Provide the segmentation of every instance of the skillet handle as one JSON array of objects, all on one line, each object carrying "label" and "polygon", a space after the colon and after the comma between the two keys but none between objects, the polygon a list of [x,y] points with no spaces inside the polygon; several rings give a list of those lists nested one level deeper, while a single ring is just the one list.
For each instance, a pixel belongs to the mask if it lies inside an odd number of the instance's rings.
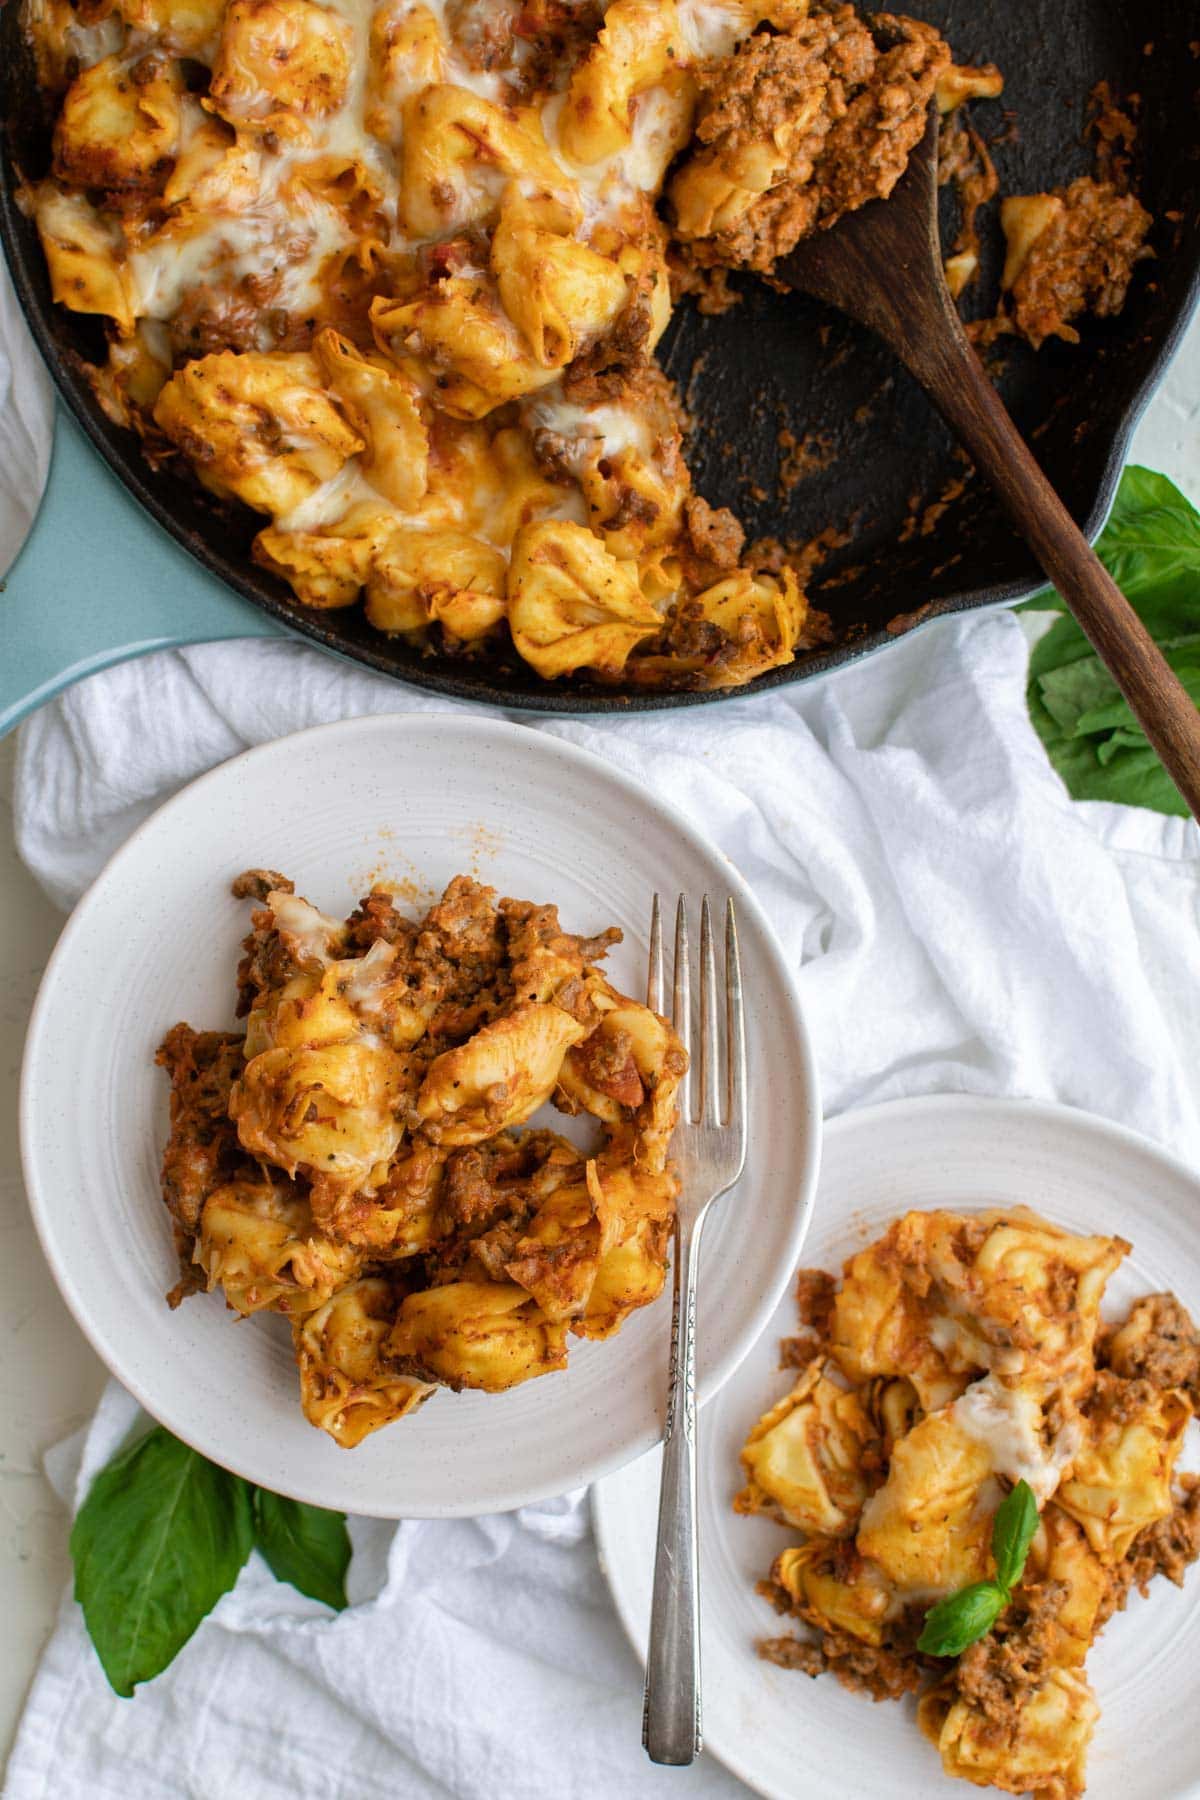
[{"label": "skillet handle", "polygon": [[1017,430],[964,331],[945,287],[936,328],[896,335],[892,343],[973,458],[1108,669],[1195,818],[1200,818],[1200,712],[1134,611],[1083,536]]},{"label": "skillet handle", "polygon": [[218,640],[289,635],[275,620],[237,595],[177,545],[139,505],[97,455],[72,417],[59,407],[48,484],[36,519],[0,590],[0,737],[64,687],[95,671],[157,649]]}]

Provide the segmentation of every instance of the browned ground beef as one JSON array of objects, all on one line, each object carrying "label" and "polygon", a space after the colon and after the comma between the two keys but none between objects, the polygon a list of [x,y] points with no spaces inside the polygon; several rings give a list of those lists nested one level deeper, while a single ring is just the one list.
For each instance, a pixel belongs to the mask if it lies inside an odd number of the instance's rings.
[{"label": "browned ground beef", "polygon": [[1194,1405],[1200,1405],[1200,1337],[1188,1313],[1172,1293],[1146,1295],[1135,1303],[1122,1326],[1105,1331],[1098,1346],[1098,1359],[1125,1379],[1144,1378],[1159,1388],[1180,1388],[1188,1394]]},{"label": "browned ground beef", "polygon": [[1082,1404],[1082,1412],[1103,1430],[1110,1427],[1119,1428],[1139,1419],[1155,1404],[1159,1391],[1155,1384],[1143,1378],[1123,1379],[1106,1368],[1097,1372],[1094,1384]]},{"label": "browned ground beef", "polygon": [[850,5],[838,5],[800,20],[786,33],[758,32],[731,55],[700,66],[698,77],[700,95],[695,132],[696,143],[725,162],[747,144],[768,141],[799,115],[812,115],[788,146],[788,172],[733,223],[693,248],[693,259],[703,266],[719,263],[766,273],[804,237],[872,199],[889,195],[922,133],[937,74],[950,63],[950,50],[931,25],[890,14],[874,14],[870,28]]},{"label": "browned ground beef", "polygon": [[795,1336],[781,1340],[781,1367],[803,1368],[829,1344],[833,1306],[837,1290],[837,1280],[825,1271],[817,1269],[800,1269],[796,1282],[796,1294],[799,1328]]},{"label": "browned ground beef", "polygon": [[1178,1586],[1182,1585],[1186,1570],[1200,1555],[1200,1477],[1186,1473],[1180,1479],[1181,1494],[1172,1513],[1165,1519],[1145,1529],[1137,1536],[1126,1558],[1109,1571],[1109,1588],[1101,1604],[1097,1624],[1097,1630],[1117,1611],[1124,1610],[1130,1592],[1135,1589],[1144,1596],[1152,1580],[1161,1573]]},{"label": "browned ground beef", "polygon": [[1014,1604],[1003,1616],[994,1630],[967,1648],[958,1660],[953,1681],[959,1695],[981,1711],[990,1723],[1006,1732],[1014,1730],[1022,1707],[1044,1680],[1058,1636],[1056,1620],[1069,1591],[1063,1583],[1047,1582],[1020,1589]]},{"label": "browned ground beef", "polygon": [[652,277],[647,269],[637,279],[621,313],[603,336],[574,359],[563,375],[563,392],[570,401],[586,405],[601,400],[618,398],[625,392],[632,376],[649,366],[654,315]]},{"label": "browned ground beef", "polygon": [[668,256],[673,301],[677,303],[683,296],[692,298],[699,313],[709,316],[720,316],[740,304],[742,294],[731,283],[729,270],[720,266],[710,268],[700,267],[691,256],[680,251],[679,246],[672,246]]},{"label": "browned ground beef", "polygon": [[[237,1017],[245,1017],[260,994],[283,984],[296,970],[295,962],[274,929],[272,912],[265,906],[251,914],[251,931],[243,941],[243,954],[237,969]],[[273,871],[253,870],[236,879],[231,890],[236,898],[253,898],[265,900],[273,878]],[[280,891],[293,892],[292,885],[289,881]]]},{"label": "browned ground beef", "polygon": [[212,1190],[249,1166],[228,1113],[230,1089],[243,1064],[243,1039],[239,1033],[197,1032],[183,1022],[170,1029],[155,1057],[171,1078],[170,1134],[163,1158],[161,1173],[163,1197],[171,1214],[182,1279],[167,1297],[173,1306],[204,1283],[192,1260],[192,1247],[203,1204]]},{"label": "browned ground beef", "polygon": [[800,1269],[796,1281],[796,1302],[801,1329],[811,1330],[823,1343],[828,1341],[831,1333],[833,1310],[837,1292],[837,1280],[827,1272],[817,1269]]},{"label": "browned ground beef", "polygon": [[518,51],[510,78],[524,101],[553,89],[564,64],[572,65],[584,56],[604,23],[601,8],[594,0],[524,0],[516,13],[512,28]]},{"label": "browned ground beef", "polygon": [[235,878],[230,887],[231,896],[238,899],[252,899],[264,903],[271,891],[294,894],[294,883],[287,877],[274,870],[255,868],[244,872]]},{"label": "browned ground beef", "polygon": [[1036,348],[1051,335],[1076,343],[1079,334],[1070,322],[1086,310],[1103,319],[1121,311],[1136,262],[1151,253],[1145,243],[1152,218],[1132,193],[1120,193],[1113,184],[1083,176],[1057,195],[1064,202],[1063,211],[1038,236],[1010,292],[1008,310],[1012,326]]},{"label": "browned ground beef", "polygon": [[897,1699],[921,1686],[922,1672],[915,1662],[888,1649],[871,1647],[847,1634],[836,1632],[823,1632],[818,1641],[806,1641],[794,1636],[763,1640],[757,1647],[761,1658],[778,1666],[797,1670],[813,1677],[829,1670],[848,1691],[867,1694],[874,1700]]},{"label": "browned ground beef", "polygon": [[683,520],[686,537],[681,549],[685,578],[693,589],[705,589],[737,567],[745,541],[744,529],[730,508],[714,508],[698,494],[692,494],[684,501]]},{"label": "browned ground beef", "polygon": [[578,440],[546,427],[537,427],[531,433],[531,445],[534,461],[539,471],[551,481],[569,486],[575,481],[579,454]]},{"label": "browned ground beef", "polygon": [[700,495],[691,495],[684,503],[685,526],[693,550],[720,569],[729,569],[736,566],[745,541],[745,533],[740,523],[728,508],[713,509]]}]

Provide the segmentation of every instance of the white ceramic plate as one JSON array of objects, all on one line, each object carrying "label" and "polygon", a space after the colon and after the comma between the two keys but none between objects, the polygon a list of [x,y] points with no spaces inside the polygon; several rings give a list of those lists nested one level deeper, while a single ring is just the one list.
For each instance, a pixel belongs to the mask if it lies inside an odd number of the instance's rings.
[{"label": "white ceramic plate", "polygon": [[[1104,1312],[1121,1316],[1138,1294],[1168,1288],[1200,1319],[1200,1179],[1135,1134],[1070,1109],[1027,1103],[938,1097],[890,1104],[846,1115],[827,1127],[816,1207],[802,1262],[832,1270],[907,1208],[974,1209],[1023,1203],[1078,1231],[1122,1234],[1134,1249],[1110,1283]],[[952,1799],[974,1790],[943,1775],[936,1751],[918,1732],[913,1701],[876,1703],[844,1691],[830,1675],[813,1681],[758,1660],[754,1643],[785,1628],[754,1587],[790,1538],[786,1527],[733,1514],[730,1501],[741,1483],[738,1454],[750,1426],[792,1383],[778,1367],[778,1340],[796,1330],[795,1302],[788,1293],[761,1338],[700,1420],[700,1514],[704,1735],[707,1748],[767,1800]],[[1200,1683],[1194,1648],[1200,1623],[1199,1566],[1180,1591],[1162,1579],[1112,1620],[1088,1657],[1088,1671],[1102,1711],[1088,1764],[1088,1800],[1177,1800],[1200,1794],[1200,1740],[1194,1727]],[[599,1485],[592,1499],[601,1558],[624,1626],[640,1656],[646,1649],[660,1452],[655,1451]]]},{"label": "white ceramic plate", "polygon": [[152,1060],[163,1033],[180,1018],[207,1029],[231,1027],[235,969],[249,909],[229,896],[230,878],[251,865],[282,870],[317,906],[343,916],[377,877],[409,885],[415,903],[426,904],[456,872],[472,873],[510,896],[557,902],[566,927],[588,933],[617,922],[627,935],[607,963],[618,987],[643,992],[651,892],[733,895],[739,914],[745,970],[752,1096],[750,1162],[736,1202],[714,1216],[707,1241],[701,1391],[714,1394],[755,1340],[789,1279],[811,1211],[821,1122],[812,1057],[786,966],[763,913],[735,869],[677,814],[605,762],[540,732],[484,719],[422,716],[376,717],[305,731],[231,760],[170,800],[122,847],[76,909],[47,970],[31,1022],[22,1083],[22,1140],[28,1193],[46,1254],[67,1302],[102,1358],[153,1416],[211,1458],[273,1489],[323,1505],[378,1516],[451,1515],[511,1508],[592,1480],[645,1451],[660,1437],[670,1298],[637,1314],[607,1343],[573,1342],[569,1369],[499,1395],[439,1393],[424,1409],[346,1452],[303,1420],[286,1323],[269,1317],[236,1324],[218,1296],[193,1297],[172,1314],[162,1298],[175,1277],[168,1219],[159,1195],[158,1168],[167,1127],[167,1082]]}]

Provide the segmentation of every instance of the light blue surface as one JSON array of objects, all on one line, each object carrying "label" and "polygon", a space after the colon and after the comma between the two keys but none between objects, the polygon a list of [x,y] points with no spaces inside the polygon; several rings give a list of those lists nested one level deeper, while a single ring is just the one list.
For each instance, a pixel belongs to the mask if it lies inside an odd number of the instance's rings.
[{"label": "light blue surface", "polygon": [[231,638],[285,636],[287,631],[204,570],[148,516],[107,467],[69,415],[59,407],[48,486],[34,527],[0,590],[0,736],[72,680],[121,660],[167,646]]}]

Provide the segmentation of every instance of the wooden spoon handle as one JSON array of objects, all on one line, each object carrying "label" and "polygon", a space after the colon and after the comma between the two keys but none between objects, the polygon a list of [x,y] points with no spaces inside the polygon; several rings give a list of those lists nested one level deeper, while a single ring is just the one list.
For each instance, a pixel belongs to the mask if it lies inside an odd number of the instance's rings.
[{"label": "wooden spoon handle", "polygon": [[1051,582],[1071,610],[1120,689],[1195,818],[1200,819],[1200,713],[1140,619],[1095,554],[1039,466],[999,398],[947,298],[942,330],[917,337],[896,333],[893,344],[966,447],[981,474],[991,483]]}]

